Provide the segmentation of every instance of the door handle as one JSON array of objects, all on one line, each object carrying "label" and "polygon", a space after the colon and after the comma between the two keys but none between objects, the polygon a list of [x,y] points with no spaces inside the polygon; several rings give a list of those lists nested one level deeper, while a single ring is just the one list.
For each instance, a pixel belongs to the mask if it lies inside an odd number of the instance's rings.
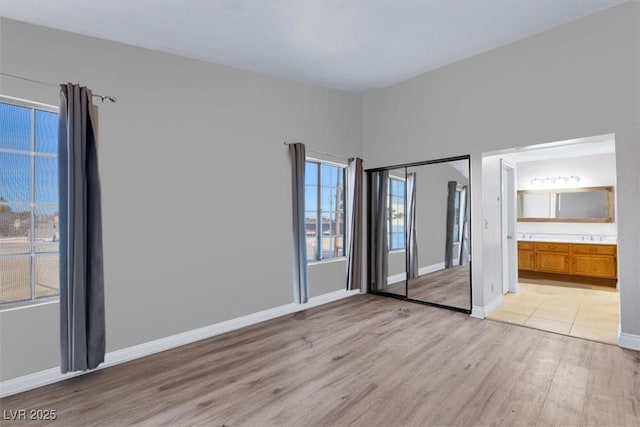
[{"label": "door handle", "polygon": [[512,235],[507,235],[506,238],[510,240],[514,238],[513,237]]}]

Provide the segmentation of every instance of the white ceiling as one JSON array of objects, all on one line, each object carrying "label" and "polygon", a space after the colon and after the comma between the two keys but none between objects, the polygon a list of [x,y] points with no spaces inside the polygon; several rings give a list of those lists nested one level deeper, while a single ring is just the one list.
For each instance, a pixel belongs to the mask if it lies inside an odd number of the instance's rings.
[{"label": "white ceiling", "polygon": [[285,78],[352,91],[360,91],[386,86],[545,30],[626,1],[622,0],[422,0],[404,1],[380,0],[325,1],[171,0],[102,0],[98,1],[66,0],[0,0],[0,16],[199,59]]}]

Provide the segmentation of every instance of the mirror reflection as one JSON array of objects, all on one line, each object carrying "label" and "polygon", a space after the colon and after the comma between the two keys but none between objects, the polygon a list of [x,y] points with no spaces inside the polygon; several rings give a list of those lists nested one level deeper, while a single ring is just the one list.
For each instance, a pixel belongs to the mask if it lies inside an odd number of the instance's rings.
[{"label": "mirror reflection", "polygon": [[381,171],[372,174],[370,194],[372,201],[373,211],[370,220],[373,232],[372,237],[372,276],[375,290],[392,294],[406,296],[405,206],[405,195],[406,191],[405,174],[405,168]]},{"label": "mirror reflection", "polygon": [[542,190],[518,190],[518,221],[523,222],[527,221],[532,222],[614,222],[613,203],[613,187],[583,187],[585,188]]},{"label": "mirror reflection", "polygon": [[470,310],[469,231],[469,209],[468,205],[469,171],[469,160],[458,161],[429,164],[407,168],[407,208],[408,262],[407,266],[408,278],[408,298],[438,304]]},{"label": "mirror reflection", "polygon": [[369,276],[371,291],[406,297],[410,299],[467,311],[471,309],[470,267],[469,190],[469,158],[460,160],[427,162],[421,165],[387,170],[378,170],[369,172]]}]

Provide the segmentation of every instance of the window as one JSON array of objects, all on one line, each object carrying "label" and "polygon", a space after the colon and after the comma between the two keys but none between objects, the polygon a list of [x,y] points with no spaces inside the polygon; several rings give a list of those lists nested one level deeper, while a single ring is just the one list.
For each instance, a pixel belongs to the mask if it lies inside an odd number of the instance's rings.
[{"label": "window", "polygon": [[389,251],[405,249],[405,182],[403,179],[393,178],[389,178]]},{"label": "window", "polygon": [[345,220],[344,210],[345,202],[345,168],[315,161],[306,161],[305,170],[305,223],[307,247],[307,261],[318,261],[345,256],[344,240]]},{"label": "window", "polygon": [[59,295],[59,260],[57,151],[58,147],[58,116],[56,108],[0,97],[0,304],[28,301]]}]

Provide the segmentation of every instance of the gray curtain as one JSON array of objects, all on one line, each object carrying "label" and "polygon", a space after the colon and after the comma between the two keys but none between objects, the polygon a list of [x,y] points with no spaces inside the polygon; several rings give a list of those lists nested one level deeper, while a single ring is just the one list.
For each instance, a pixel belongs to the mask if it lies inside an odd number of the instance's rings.
[{"label": "gray curtain", "polygon": [[448,184],[447,206],[446,219],[446,229],[445,252],[445,268],[449,268],[453,267],[453,233],[455,222],[455,198],[457,186],[457,181],[449,181]]},{"label": "gray curtain", "polygon": [[59,209],[60,241],[60,317],[61,373],[95,368],[104,361],[105,349],[105,326],[101,197],[95,127],[91,90],[74,84],[62,84],[60,92],[59,125]]},{"label": "gray curtain", "polygon": [[376,207],[373,218],[371,218],[374,231],[373,240],[373,246],[375,251],[373,263],[375,283],[378,290],[384,290],[387,284],[388,278],[388,257],[389,247],[388,242],[389,198],[388,193],[389,171],[382,171],[375,174],[376,182],[375,190],[372,195],[375,199],[372,205]]},{"label": "gray curtain", "polygon": [[348,214],[347,223],[349,227],[347,247],[348,249],[348,266],[346,290],[360,289],[362,278],[362,213],[363,183],[362,185],[363,170],[362,159],[358,158],[349,159],[348,171],[348,182],[347,187],[348,193],[347,200],[351,202],[347,214]]},{"label": "gray curtain", "polygon": [[416,225],[416,172],[412,173],[408,173],[406,178],[407,206],[407,234],[408,240],[406,243],[408,268],[407,269],[407,279],[417,278],[419,274],[417,234]]},{"label": "gray curtain", "polygon": [[309,288],[308,290],[306,237],[304,210],[305,192],[305,168],[306,156],[304,143],[290,143],[289,148],[291,160],[292,182],[292,200],[293,260],[293,280],[294,302],[299,304],[308,302]]},{"label": "gray curtain", "polygon": [[468,263],[468,216],[469,212],[468,203],[468,186],[463,186],[460,193],[459,224],[459,242],[458,255],[459,265],[464,265]]}]

